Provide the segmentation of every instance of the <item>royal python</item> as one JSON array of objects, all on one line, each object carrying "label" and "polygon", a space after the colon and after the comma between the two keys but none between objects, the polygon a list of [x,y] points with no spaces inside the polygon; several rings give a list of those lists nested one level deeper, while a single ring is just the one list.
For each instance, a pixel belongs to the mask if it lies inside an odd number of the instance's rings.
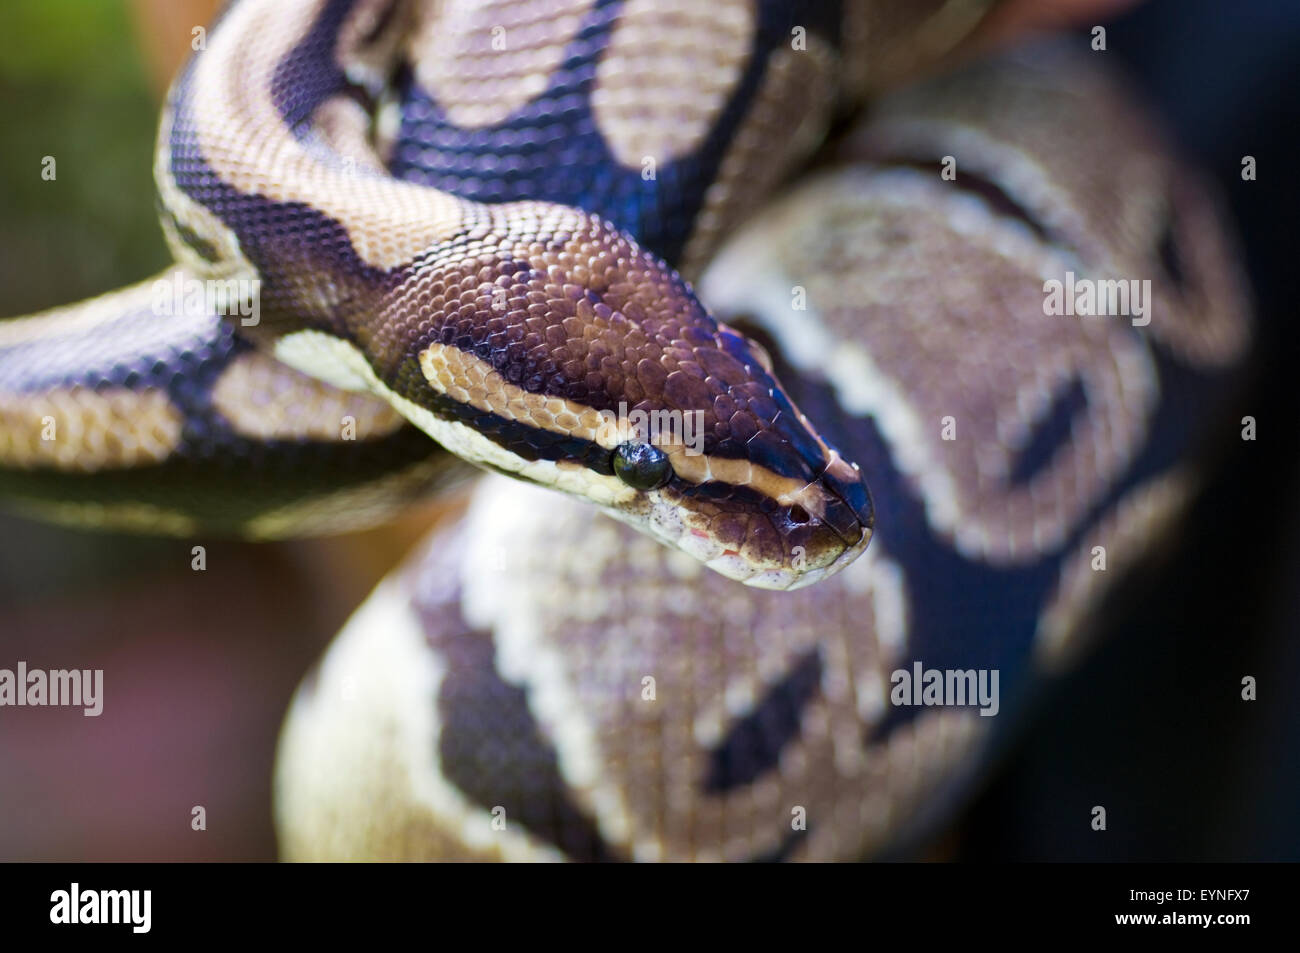
[{"label": "royal python", "polygon": [[[1083,51],[1040,46],[862,102],[882,84],[955,45],[982,17],[988,3],[576,0],[236,0],[175,82],[163,113],[155,164],[161,221],[178,267],[155,279],[90,301],[0,323],[0,493],[53,520],[181,535],[217,530],[263,538],[341,531],[382,521],[463,475],[453,454],[494,472],[359,609],[291,704],[277,765],[276,821],[286,859],[818,860],[870,857],[956,800],[1000,725],[1022,717],[1037,686],[1095,633],[1107,581],[1135,565],[1195,488],[1196,441],[1249,341],[1245,286],[1212,201],[1117,82]],[[1151,321],[1045,314],[1045,282],[1065,277],[1150,280]],[[997,672],[996,718],[971,707],[895,704],[895,673],[916,667]],[[627,410],[698,415],[701,449],[671,430],[648,436],[627,421]],[[217,293],[173,308],[193,282]]]}]

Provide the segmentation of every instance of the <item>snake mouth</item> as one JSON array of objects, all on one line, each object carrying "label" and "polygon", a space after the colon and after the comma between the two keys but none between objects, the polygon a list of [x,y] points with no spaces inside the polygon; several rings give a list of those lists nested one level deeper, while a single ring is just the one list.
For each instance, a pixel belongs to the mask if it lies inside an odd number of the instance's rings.
[{"label": "snake mouth", "polygon": [[810,540],[813,560],[795,561],[789,568],[773,569],[758,572],[743,582],[753,587],[787,590],[800,588],[817,583],[847,566],[865,551],[873,535],[875,518],[873,501],[859,468],[846,461],[830,448],[827,459],[813,487],[820,498],[816,516],[817,526]]},{"label": "snake mouth", "polygon": [[[758,575],[745,583],[760,588],[791,590],[815,584],[838,572],[856,560],[866,549],[874,533],[874,505],[870,494],[858,470],[837,457],[821,478],[820,487],[829,496],[824,505],[821,520],[823,527],[838,540],[842,548],[835,556],[821,565],[807,568],[788,576],[780,573]],[[837,464],[845,472],[829,472]]]},{"label": "snake mouth", "polygon": [[805,572],[785,588],[796,589],[817,583],[837,573],[852,563],[865,552],[874,534],[873,527],[863,525],[858,539],[848,546],[832,561],[820,569]]},{"label": "snake mouth", "polygon": [[640,526],[725,577],[756,588],[787,590],[812,584],[846,567],[866,549],[874,530],[874,505],[859,468],[845,461],[836,451],[818,440],[815,458],[810,451],[800,456],[807,482],[788,480],[783,485],[771,476],[745,484],[712,480],[697,484],[674,480],[633,507],[625,507],[619,517]]},{"label": "snake mouth", "polygon": [[857,559],[867,549],[873,534],[873,528],[866,524],[858,524],[857,534],[848,539],[829,524],[825,527],[838,543],[833,549],[839,550],[832,558],[818,565],[796,569],[792,566],[759,570],[744,578],[735,577],[745,585],[755,588],[786,591],[798,589],[816,584],[839,572]]},{"label": "snake mouth", "polygon": [[[872,536],[870,502],[865,493],[855,495],[851,484],[834,493],[819,483],[811,485],[825,498],[815,513],[800,506],[777,506],[770,498],[766,504],[734,489],[713,488],[714,492],[727,493],[722,502],[741,506],[719,508],[697,498],[655,494],[642,508],[610,507],[607,512],[682,551],[712,571],[750,587],[775,590],[795,589],[818,582],[847,566],[865,550]],[[821,516],[829,503],[832,521]]]}]

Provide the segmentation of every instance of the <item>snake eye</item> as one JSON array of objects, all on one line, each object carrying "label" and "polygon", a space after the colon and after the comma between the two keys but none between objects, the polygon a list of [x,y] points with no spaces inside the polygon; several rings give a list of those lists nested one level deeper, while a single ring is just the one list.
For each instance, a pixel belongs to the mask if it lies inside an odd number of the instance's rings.
[{"label": "snake eye", "polygon": [[615,473],[626,485],[641,490],[649,490],[665,485],[673,471],[667,454],[649,443],[629,442],[620,445],[614,451],[612,457],[612,466]]}]

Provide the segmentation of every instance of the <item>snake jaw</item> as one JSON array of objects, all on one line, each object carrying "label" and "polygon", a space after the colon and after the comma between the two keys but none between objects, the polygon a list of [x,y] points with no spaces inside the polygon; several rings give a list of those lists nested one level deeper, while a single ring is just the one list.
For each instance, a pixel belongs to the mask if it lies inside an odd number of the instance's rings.
[{"label": "snake jaw", "polygon": [[793,574],[784,571],[761,573],[750,579],[745,581],[746,585],[761,589],[794,590],[818,583],[840,571],[854,561],[866,551],[873,534],[873,527],[864,526],[858,541],[848,546],[827,565]]},{"label": "snake jaw", "polygon": [[850,564],[865,551],[873,534],[874,516],[870,496],[857,468],[845,462],[833,451],[822,475],[805,486],[797,497],[802,502],[780,501],[762,495],[750,487],[709,482],[693,484],[676,477],[661,489],[640,493],[631,501],[603,507],[610,515],[649,534],[723,576],[754,588],[777,590],[796,589],[822,581]]},{"label": "snake jaw", "polygon": [[[829,531],[819,538],[817,545],[808,547],[794,546],[794,556],[784,564],[763,566],[748,559],[740,551],[728,549],[711,539],[690,531],[675,541],[677,546],[715,572],[753,588],[773,590],[793,590],[820,582],[846,567],[866,550],[872,535],[871,527],[863,526],[856,541],[844,541],[838,532],[825,527]],[[799,550],[811,550],[817,554],[813,556]]]}]

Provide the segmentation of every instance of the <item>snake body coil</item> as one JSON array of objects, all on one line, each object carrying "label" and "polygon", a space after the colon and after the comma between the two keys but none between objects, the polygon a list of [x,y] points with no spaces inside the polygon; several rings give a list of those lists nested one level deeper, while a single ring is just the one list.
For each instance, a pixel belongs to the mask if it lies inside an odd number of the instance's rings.
[{"label": "snake body coil", "polygon": [[[286,856],[502,859],[840,859],[877,851],[969,772],[994,723],[1022,711],[1037,674],[1062,664],[1093,629],[1108,574],[1134,565],[1195,486],[1189,449],[1208,397],[1245,348],[1244,290],[1210,202],[1112,80],[1058,50],[1040,49],[888,96],[826,156],[821,172],[773,202],[772,194],[910,46],[936,52],[972,26],[967,4],[725,2],[720,4],[515,0],[497,3],[239,0],[175,84],[161,123],[156,165],[164,228],[185,280],[223,288],[223,297],[161,319],[155,283],[0,326],[0,488],[55,518],[184,534],[209,526],[265,537],[363,526],[449,481],[455,466],[433,443],[499,474],[359,611],[295,700],[281,742],[276,813]],[[1149,322],[1048,315],[1045,283],[1146,280]],[[966,673],[997,697],[957,702],[897,688],[928,671]],[[266,489],[232,502],[222,486],[232,472]],[[632,415],[669,424],[651,435]]]}]

